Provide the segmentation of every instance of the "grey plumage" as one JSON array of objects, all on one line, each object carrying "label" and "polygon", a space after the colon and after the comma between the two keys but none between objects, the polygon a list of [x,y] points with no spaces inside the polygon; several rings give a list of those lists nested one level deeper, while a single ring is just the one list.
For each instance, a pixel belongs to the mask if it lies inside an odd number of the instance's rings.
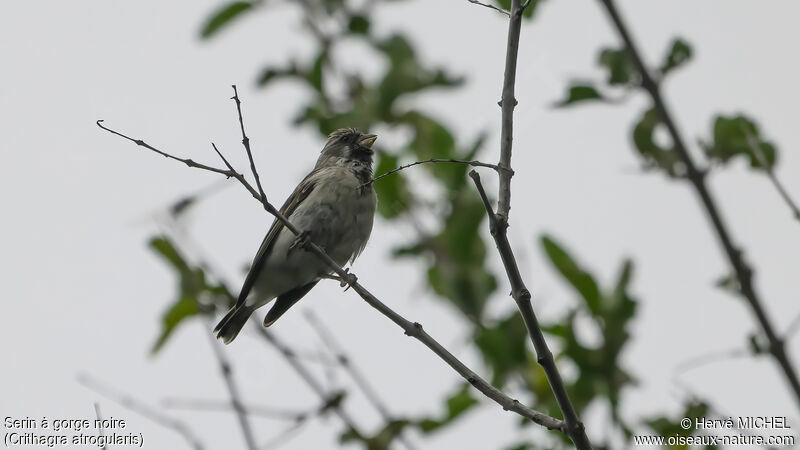
[{"label": "grey plumage", "polygon": [[[312,171],[299,184],[280,210],[296,227],[309,233],[309,238],[324,249],[339,266],[351,262],[363,251],[370,236],[377,203],[377,199],[371,184],[365,184],[372,179],[372,144],[377,136],[361,133],[354,129],[340,129],[330,135]],[[223,318],[214,330],[217,337],[227,344],[235,338],[254,310],[278,298],[265,318],[264,326],[270,326],[295,303],[309,292],[323,276],[330,274],[331,270],[315,254],[299,249],[289,250],[296,237],[275,219],[258,250],[235,305]]]}]

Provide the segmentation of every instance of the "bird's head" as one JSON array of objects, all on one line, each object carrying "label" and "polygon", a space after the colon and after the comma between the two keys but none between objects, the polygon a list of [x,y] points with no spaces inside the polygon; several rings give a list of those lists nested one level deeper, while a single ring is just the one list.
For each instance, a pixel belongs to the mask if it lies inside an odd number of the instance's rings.
[{"label": "bird's head", "polygon": [[317,165],[326,164],[340,159],[357,161],[371,165],[374,152],[372,146],[378,136],[372,134],[365,134],[353,128],[345,128],[334,131],[330,134],[318,160]]}]

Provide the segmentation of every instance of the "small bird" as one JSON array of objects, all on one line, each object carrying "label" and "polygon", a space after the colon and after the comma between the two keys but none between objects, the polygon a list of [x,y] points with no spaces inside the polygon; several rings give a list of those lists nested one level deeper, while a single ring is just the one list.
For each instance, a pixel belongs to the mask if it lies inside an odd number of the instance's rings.
[{"label": "small bird", "polygon": [[330,134],[313,170],[302,180],[279,211],[303,233],[298,238],[278,220],[274,220],[258,251],[235,304],[214,329],[216,336],[226,344],[232,342],[255,310],[277,298],[264,320],[264,326],[269,327],[293,305],[310,291],[321,279],[331,277],[332,271],[316,254],[296,248],[301,240],[306,238],[323,248],[339,266],[353,261],[364,249],[371,233],[378,199],[371,183],[373,172],[372,166],[373,144],[378,136],[371,134],[364,134],[355,129],[339,129]]}]

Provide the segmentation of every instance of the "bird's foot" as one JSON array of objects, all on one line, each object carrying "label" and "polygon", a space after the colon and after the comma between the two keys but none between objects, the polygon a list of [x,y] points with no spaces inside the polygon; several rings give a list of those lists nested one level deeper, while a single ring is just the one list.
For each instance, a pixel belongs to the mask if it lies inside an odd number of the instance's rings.
[{"label": "bird's foot", "polygon": [[293,242],[290,246],[287,253],[290,254],[297,249],[304,249],[310,239],[310,232],[307,230],[303,230],[300,234],[296,236],[295,240]]},{"label": "bird's foot", "polygon": [[341,287],[346,287],[345,292],[350,288],[350,285],[357,282],[357,277],[354,273],[349,273],[349,268],[345,268],[344,271],[346,274],[345,278],[337,275],[327,274],[320,277],[323,278],[338,281]]},{"label": "bird's foot", "polygon": [[357,276],[354,274],[349,272],[349,268],[345,268],[344,271],[347,274],[343,277],[340,277],[340,287],[346,287],[344,291],[346,292],[352,285],[357,282]]}]

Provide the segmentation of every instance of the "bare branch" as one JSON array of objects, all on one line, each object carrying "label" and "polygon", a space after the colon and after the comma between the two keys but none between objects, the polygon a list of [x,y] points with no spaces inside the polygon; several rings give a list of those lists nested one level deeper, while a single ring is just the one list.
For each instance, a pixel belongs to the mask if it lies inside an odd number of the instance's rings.
[{"label": "bare branch", "polygon": [[786,189],[777,177],[772,167],[768,162],[765,155],[756,139],[742,122],[741,127],[746,137],[748,144],[757,160],[780,195],[791,211],[796,220],[800,220],[800,210]]},{"label": "bare branch", "polygon": [[[238,95],[238,91],[236,85],[232,85],[234,92],[234,96],[231,98],[235,101],[242,137],[242,143],[246,151],[250,163],[250,167],[256,183],[261,198],[266,206],[267,198],[261,185],[260,178],[255,165],[250,145],[249,137],[246,135],[243,123],[243,118],[241,108],[241,101]],[[226,165],[228,164],[226,160]]]},{"label": "bare branch", "polygon": [[504,168],[497,165],[478,161],[470,161],[450,159],[441,159],[433,158],[428,160],[418,161],[403,165],[384,173],[361,185],[360,187],[366,186],[373,183],[378,180],[392,174],[413,166],[430,163],[450,163],[463,164],[475,167],[485,167],[493,169],[498,172],[505,171],[514,172],[509,168]]},{"label": "bare branch", "polygon": [[507,237],[508,224],[503,216],[494,212],[478,174],[475,170],[471,170],[469,175],[473,180],[486,209],[489,218],[490,232],[494,239],[512,289],[512,296],[516,302],[527,328],[537,356],[537,361],[544,370],[559,407],[564,415],[564,432],[570,437],[578,450],[591,450],[591,444],[586,435],[584,427],[570,400],[562,379],[556,365],[552,354],[545,340],[531,303],[531,295],[523,281],[516,262],[514,254]]},{"label": "bare branch", "polygon": [[96,124],[102,129],[116,135],[128,140],[138,145],[146,148],[169,159],[172,159],[183,163],[190,167],[197,168],[221,174],[230,177],[234,177],[236,173],[232,173],[227,170],[219,169],[196,162],[191,159],[180,158],[164,152],[148,144],[142,140],[133,138],[102,125],[105,120],[97,120]]},{"label": "bare branch", "polygon": [[129,396],[103,385],[85,374],[80,374],[77,378],[79,383],[102,396],[160,425],[173,430],[183,436],[193,449],[197,450],[201,450],[205,447],[194,434],[189,427],[177,419],[162,413],[155,409]]},{"label": "bare branch", "polygon": [[249,450],[257,450],[257,447],[254,435],[247,416],[248,413],[241,399],[238,387],[232,373],[232,366],[226,356],[221,350],[218,343],[212,334],[208,334],[210,343],[217,360],[229,394],[231,404],[239,422],[244,439]]},{"label": "bare branch", "polygon": [[477,0],[467,0],[468,2],[488,8],[492,9],[505,15],[510,18],[510,13],[507,11],[498,7],[489,4],[483,3]]},{"label": "bare branch", "polygon": [[671,138],[676,152],[686,168],[687,178],[694,188],[709,218],[739,283],[741,293],[749,305],[769,343],[768,350],[781,368],[799,406],[800,404],[800,379],[785,349],[785,343],[779,337],[771,321],[767,316],[761,299],[755,288],[753,280],[753,271],[745,261],[739,246],[735,244],[713,196],[706,183],[705,171],[699,169],[688,150],[674,120],[661,94],[659,86],[652,77],[615,5],[613,0],[600,0],[608,14],[641,77],[642,88],[650,95],[659,117],[666,127]]},{"label": "bare branch", "polygon": [[[368,377],[363,374],[352,362],[351,358],[347,355],[342,346],[338,344],[333,334],[316,316],[311,310],[305,310],[305,316],[312,327],[318,334],[323,342],[330,351],[337,359],[353,379],[356,385],[364,394],[367,399],[380,414],[383,419],[388,423],[395,419],[384,402],[369,381]],[[413,450],[415,447],[401,431],[398,437],[406,448]]]}]

